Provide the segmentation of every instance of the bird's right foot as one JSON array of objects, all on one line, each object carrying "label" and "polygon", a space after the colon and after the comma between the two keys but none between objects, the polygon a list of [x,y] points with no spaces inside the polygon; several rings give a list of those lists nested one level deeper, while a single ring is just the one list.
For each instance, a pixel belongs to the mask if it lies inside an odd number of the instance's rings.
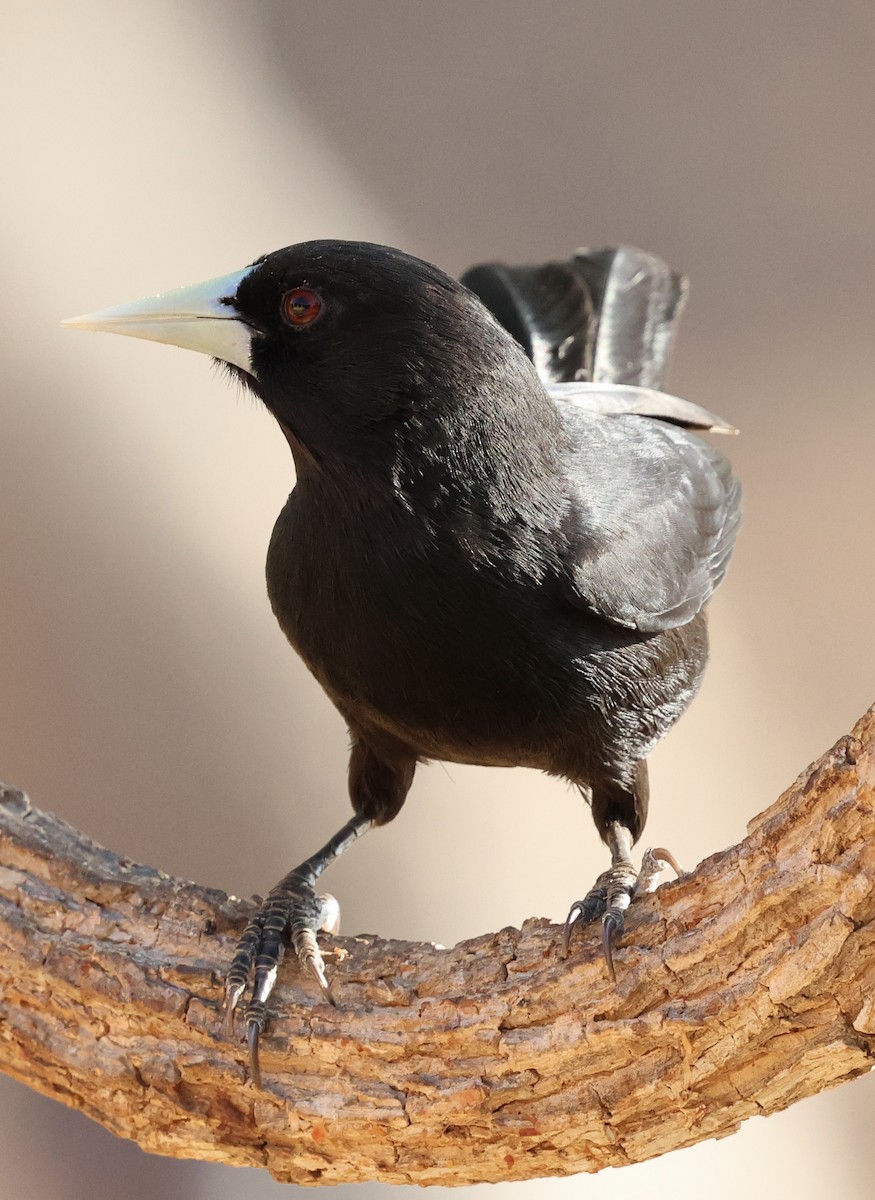
[{"label": "bird's right foot", "polygon": [[261,1086],[259,1043],[266,1019],[267,1003],[274,989],[285,946],[291,944],[301,964],[316,980],[326,1001],[333,1004],[322,955],[316,937],[318,932],[336,933],[339,928],[340,908],[333,895],[316,895],[315,884],[326,868],[371,826],[370,819],[356,815],[349,821],[318,851],[298,867],[288,873],[270,892],[248,924],[240,940],[226,979],[223,1029],[228,1037],[232,1033],[234,1013],[245,990],[250,976],[254,972],[252,993],[244,1014],[249,1052],[250,1074],[256,1086]]},{"label": "bird's right foot", "polygon": [[337,900],[331,895],[316,895],[312,883],[297,871],[292,871],[271,891],[248,924],[240,941],[226,979],[225,989],[224,1030],[229,1037],[233,1028],[234,1013],[246,988],[250,975],[254,973],[252,992],[244,1014],[249,1052],[250,1074],[256,1086],[261,1086],[259,1043],[266,1019],[267,1004],[274,987],[286,944],[291,944],[301,964],[317,982],[325,999],[333,1004],[322,955],[316,937],[317,932],[337,933],[339,926],[340,909]]}]

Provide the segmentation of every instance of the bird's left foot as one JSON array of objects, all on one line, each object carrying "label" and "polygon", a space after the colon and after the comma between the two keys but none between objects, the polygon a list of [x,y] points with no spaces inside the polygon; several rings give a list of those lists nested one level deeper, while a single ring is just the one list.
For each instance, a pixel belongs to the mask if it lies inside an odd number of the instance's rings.
[{"label": "bird's left foot", "polygon": [[602,944],[604,956],[611,979],[616,980],[612,949],[625,930],[624,913],[636,896],[655,891],[662,874],[670,867],[680,876],[683,872],[674,856],[664,848],[649,849],[644,853],[640,871],[636,871],[629,856],[625,837],[610,841],[614,860],[610,869],[602,873],[585,897],[572,905],[565,923],[563,935],[563,950],[567,957],[572,931],[577,924],[583,926],[600,917],[602,924]]}]

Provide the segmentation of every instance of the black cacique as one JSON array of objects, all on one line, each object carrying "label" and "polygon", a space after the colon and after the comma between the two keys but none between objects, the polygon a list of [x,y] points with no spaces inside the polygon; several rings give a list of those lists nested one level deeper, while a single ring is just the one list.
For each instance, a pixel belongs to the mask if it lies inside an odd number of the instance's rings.
[{"label": "black cacique", "polygon": [[259,1043],[285,942],[331,998],[316,934],[338,928],[338,903],[315,892],[318,878],[366,829],[392,821],[404,804],[418,762],[430,760],[537,768],[578,785],[611,856],[611,866],[568,914],[565,945],[574,926],[600,917],[607,969],[632,896],[653,889],[662,870],[678,866],[666,850],[647,851],[637,872],[630,853],[644,826],[648,804],[647,756],[691,702],[707,659],[705,604],[726,571],[740,521],[740,489],[725,458],[692,431],[732,432],[725,422],[695,405],[661,392],[670,347],[685,296],[685,281],[658,258],[625,245],[531,268],[484,264],[457,281],[433,265],[386,246],[321,239],[281,249],[229,276],[65,322],[190,347],[222,361],[270,409],[292,450],[297,482],[275,525],[267,559],[268,596],[282,629],[345,720],[351,736],[349,789],[354,815],[330,841],[273,888],[242,936],[226,982],[226,1028],[251,976],[255,979],[245,1014],[252,1077],[260,1083]]}]

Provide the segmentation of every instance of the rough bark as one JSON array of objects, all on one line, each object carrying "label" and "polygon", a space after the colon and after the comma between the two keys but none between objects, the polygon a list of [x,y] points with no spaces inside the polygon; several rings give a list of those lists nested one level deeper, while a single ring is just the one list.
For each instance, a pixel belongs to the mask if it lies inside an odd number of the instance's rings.
[{"label": "rough bark", "polygon": [[617,956],[618,984],[611,985],[593,931],[575,935],[570,959],[562,960],[560,929],[538,919],[450,948],[359,938],[338,939],[332,953],[338,1009],[323,1004],[291,960],[283,968],[263,1049],[264,1091],[247,1082],[241,1040],[224,1041],[219,1028],[221,977],[253,904],[135,865],[97,846],[8,787],[0,791],[0,1067],[15,1078],[76,1108],[151,1152],[267,1167],[278,1179],[315,1184],[367,1180],[453,1184],[571,1174],[638,1161],[733,1130],[747,1117],[771,1112],[871,1069],[875,1051],[875,708],[752,824],[744,842],[705,861],[694,873],[635,903]]}]

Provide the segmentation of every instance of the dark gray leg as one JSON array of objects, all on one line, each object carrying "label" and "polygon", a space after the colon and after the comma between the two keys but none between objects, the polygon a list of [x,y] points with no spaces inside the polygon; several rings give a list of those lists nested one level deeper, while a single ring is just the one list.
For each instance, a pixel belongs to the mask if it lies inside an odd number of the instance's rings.
[{"label": "dark gray leg", "polygon": [[273,991],[286,940],[291,943],[302,966],[314,977],[327,1001],[333,1003],[316,934],[321,931],[336,933],[339,925],[339,905],[332,895],[316,895],[315,883],[330,865],[372,826],[385,824],[400,811],[413,779],[417,758],[406,748],[384,738],[379,753],[354,730],[349,769],[349,790],[355,814],[328,843],[299,866],[292,870],[273,888],[245,929],[226,979],[224,1025],[229,1036],[233,1025],[233,1016],[254,967],[253,992],[245,1012],[251,1078],[260,1087],[259,1041],[266,1021],[266,1006]]}]

